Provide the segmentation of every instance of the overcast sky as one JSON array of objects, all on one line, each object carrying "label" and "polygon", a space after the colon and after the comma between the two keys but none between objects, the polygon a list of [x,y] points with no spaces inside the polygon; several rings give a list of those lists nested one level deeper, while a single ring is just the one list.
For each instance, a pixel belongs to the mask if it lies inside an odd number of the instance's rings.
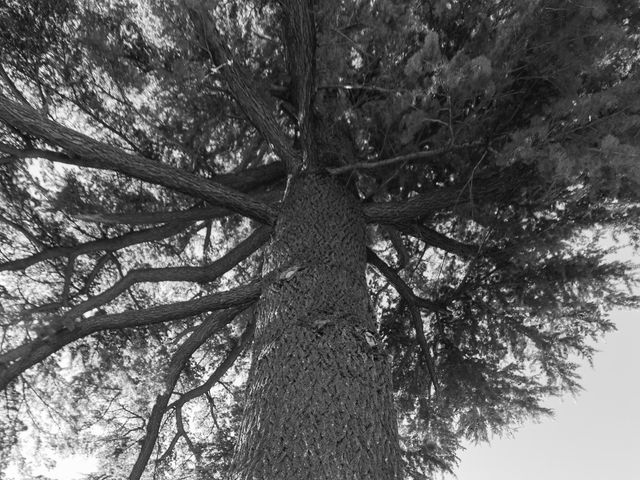
[{"label": "overcast sky", "polygon": [[547,419],[538,424],[530,423],[522,427],[512,438],[494,439],[490,445],[471,446],[461,454],[461,462],[457,472],[457,480],[640,480],[640,311],[613,312],[612,318],[619,329],[606,336],[595,357],[593,369],[587,366],[581,369],[583,392],[576,397],[548,403],[556,412],[555,418]]}]

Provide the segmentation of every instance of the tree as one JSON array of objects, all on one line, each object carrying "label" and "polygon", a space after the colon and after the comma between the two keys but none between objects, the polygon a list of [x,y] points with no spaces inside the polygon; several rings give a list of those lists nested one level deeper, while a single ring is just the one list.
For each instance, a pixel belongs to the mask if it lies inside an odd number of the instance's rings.
[{"label": "tree", "polygon": [[638,32],[640,8],[635,1],[468,1],[277,2],[135,1],[11,0],[0,8],[0,215],[2,347],[0,377],[4,406],[1,465],[20,462],[21,430],[28,428],[39,441],[46,441],[53,423],[60,451],[98,450],[108,457],[104,474],[137,478],[187,473],[197,478],[270,479],[416,479],[453,466],[462,439],[486,439],[489,432],[509,430],[524,418],[545,414],[544,398],[578,390],[575,358],[592,356],[594,341],[613,327],[605,314],[611,307],[639,305],[624,287],[635,280],[633,266],[611,260],[604,238],[613,233],[636,247],[639,239],[638,174]]}]

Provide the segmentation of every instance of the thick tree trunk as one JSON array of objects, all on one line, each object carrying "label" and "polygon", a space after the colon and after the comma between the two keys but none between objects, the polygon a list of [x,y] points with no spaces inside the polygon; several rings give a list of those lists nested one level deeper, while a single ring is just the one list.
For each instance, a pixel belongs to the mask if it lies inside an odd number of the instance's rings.
[{"label": "thick tree trunk", "polygon": [[285,273],[264,292],[259,304],[253,356],[243,420],[231,478],[235,480],[267,480],[306,479],[393,480],[401,478],[401,469],[396,417],[392,398],[389,361],[377,345],[370,346],[365,333],[374,328],[365,281],[365,225],[362,213],[355,199],[328,177],[318,174],[305,174],[293,181],[289,187],[266,261],[265,270],[285,269]]}]

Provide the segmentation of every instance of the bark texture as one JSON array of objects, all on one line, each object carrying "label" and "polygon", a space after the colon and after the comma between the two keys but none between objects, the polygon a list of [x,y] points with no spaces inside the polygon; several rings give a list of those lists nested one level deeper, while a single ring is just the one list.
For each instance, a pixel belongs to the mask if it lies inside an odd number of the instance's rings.
[{"label": "bark texture", "polygon": [[265,263],[265,271],[276,269],[286,272],[264,289],[257,308],[257,320],[253,356],[243,420],[231,478],[235,480],[309,479],[390,480],[402,478],[396,416],[393,404],[389,360],[379,346],[368,343],[365,332],[374,328],[365,281],[366,250],[364,217],[355,199],[326,175],[308,173],[295,178],[289,186]]}]

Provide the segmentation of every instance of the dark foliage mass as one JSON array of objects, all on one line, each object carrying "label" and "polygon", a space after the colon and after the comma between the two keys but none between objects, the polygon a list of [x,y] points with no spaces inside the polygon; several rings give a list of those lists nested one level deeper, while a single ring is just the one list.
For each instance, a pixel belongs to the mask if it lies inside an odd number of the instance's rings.
[{"label": "dark foliage mass", "polygon": [[[288,9],[308,2],[5,0],[0,7],[0,381],[0,471],[11,464],[29,478],[40,464],[71,453],[92,452],[103,460],[101,475],[122,477],[147,448],[146,474],[162,478],[220,478],[228,468],[242,409],[242,393],[253,326],[251,307],[264,281],[260,252],[269,237],[285,187],[287,169],[313,131],[327,171],[361,199],[368,224],[369,288],[384,353],[393,355],[393,381],[407,479],[453,468],[461,441],[511,429],[524,419],[545,414],[544,399],[579,390],[576,362],[592,355],[596,340],[613,328],[606,311],[639,303],[630,291],[635,266],[615,261],[612,244],[637,246],[640,236],[639,182],[640,74],[638,59],[640,7],[636,1],[581,0],[324,1],[313,4],[314,60],[306,78],[296,61]],[[301,122],[308,85],[310,128]]]}]

